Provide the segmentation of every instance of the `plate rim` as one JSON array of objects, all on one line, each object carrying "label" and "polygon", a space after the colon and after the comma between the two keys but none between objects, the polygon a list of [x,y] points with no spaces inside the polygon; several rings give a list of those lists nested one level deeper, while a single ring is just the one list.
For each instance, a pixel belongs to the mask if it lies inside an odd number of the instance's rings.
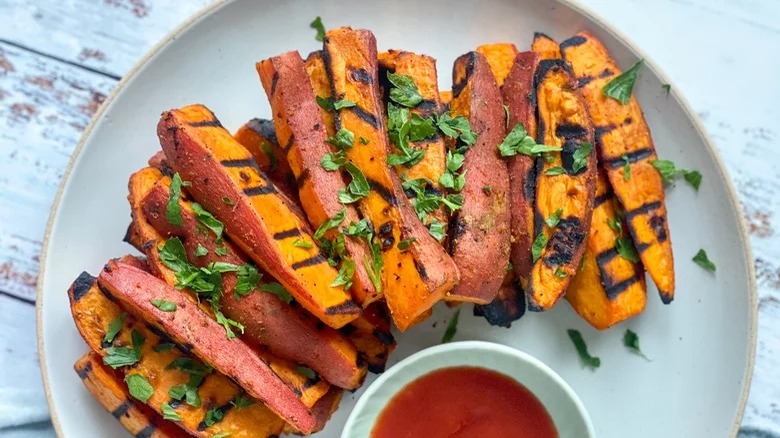
[{"label": "plate rim", "polygon": [[[42,320],[43,308],[44,273],[48,255],[48,249],[53,225],[61,206],[61,198],[72,171],[95,127],[113,101],[123,92],[126,85],[153,58],[164,48],[173,42],[178,35],[189,29],[192,25],[223,7],[238,0],[215,0],[197,11],[171,30],[138,59],[129,71],[123,76],[92,117],[80,138],[70,158],[57,189],[47,221],[42,243],[36,288],[36,339],[37,353],[44,390],[52,424],[56,434],[60,438],[64,436],[51,394],[44,348]],[[736,193],[735,188],[719,152],[706,129],[686,98],[678,92],[676,87],[672,86],[670,95],[682,109],[714,159],[717,168],[724,180],[729,201],[736,213],[740,239],[748,275],[748,357],[739,401],[730,436],[736,437],[742,422],[750,389],[755,363],[758,315],[756,275],[744,211]],[[664,71],[636,44],[624,33],[578,0],[548,0],[569,7],[595,23],[608,32],[640,59],[644,59],[644,64],[666,84],[672,84]]]}]

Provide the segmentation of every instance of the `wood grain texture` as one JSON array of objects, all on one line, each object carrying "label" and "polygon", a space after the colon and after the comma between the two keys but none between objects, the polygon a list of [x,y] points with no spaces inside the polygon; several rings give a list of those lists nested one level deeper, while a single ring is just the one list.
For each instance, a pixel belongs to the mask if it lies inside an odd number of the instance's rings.
[{"label": "wood grain texture", "polygon": [[[37,0],[7,0],[0,2],[0,310],[0,366],[11,353],[19,359],[8,376],[0,376],[0,391],[24,381],[24,386],[41,391],[34,351],[34,295],[41,241],[53,197],[70,155],[90,117],[117,81],[152,44],[208,1],[179,2],[172,0]],[[741,435],[745,437],[780,436],[780,382],[777,378],[780,344],[780,248],[777,244],[780,209],[780,159],[778,155],[780,108],[775,103],[780,97],[780,64],[773,55],[780,46],[780,4],[771,0],[660,0],[656,2],[609,0],[584,0],[585,4],[626,34],[669,74],[678,90],[689,99],[713,139],[734,182],[747,219],[758,278],[759,304],[759,344],[752,389]],[[683,181],[670,190],[687,190]],[[694,169],[697,163],[677,163]],[[664,32],[658,32],[658,23],[663,23]],[[680,264],[688,259],[680,255]]]}]

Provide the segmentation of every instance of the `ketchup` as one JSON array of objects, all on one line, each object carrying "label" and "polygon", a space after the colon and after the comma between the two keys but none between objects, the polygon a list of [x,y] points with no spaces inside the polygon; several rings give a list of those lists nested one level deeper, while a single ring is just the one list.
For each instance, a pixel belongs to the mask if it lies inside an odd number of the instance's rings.
[{"label": "ketchup", "polygon": [[431,372],[413,381],[401,389],[381,412],[371,432],[371,438],[452,438],[459,437],[500,438],[506,437],[519,438],[557,438],[558,434],[554,424],[544,406],[527,388],[508,376],[485,368],[463,366],[445,368]]}]

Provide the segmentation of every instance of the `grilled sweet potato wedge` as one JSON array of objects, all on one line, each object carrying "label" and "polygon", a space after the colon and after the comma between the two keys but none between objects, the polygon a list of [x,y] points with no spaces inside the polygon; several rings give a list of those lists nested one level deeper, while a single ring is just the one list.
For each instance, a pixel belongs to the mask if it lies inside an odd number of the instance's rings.
[{"label": "grilled sweet potato wedge", "polygon": [[[314,95],[324,99],[331,99],[332,92],[330,83],[321,51],[315,51],[308,56],[305,62],[305,67]],[[324,108],[320,107],[320,112],[328,137],[334,137],[336,133],[334,118],[334,113]]]},{"label": "grilled sweet potato wedge", "polygon": [[549,59],[540,61],[534,80],[534,92],[537,105],[538,122],[537,143],[562,148],[562,152],[550,152],[547,159],[540,157],[536,159],[535,245],[544,245],[533,264],[527,292],[529,299],[529,309],[537,311],[551,308],[564,293],[579,264],[585,249],[591,221],[594,200],[597,170],[596,154],[592,147],[593,141],[593,129],[584,100],[577,90],[569,66],[561,59]]},{"label": "grilled sweet potato wedge", "polygon": [[[379,81],[383,89],[384,102],[390,101],[388,96],[391,85],[386,77],[388,73],[400,74],[411,77],[424,100],[409,110],[426,119],[434,114],[440,114],[442,110],[438,87],[438,80],[436,68],[436,60],[429,56],[403,51],[391,50],[386,52],[379,53],[378,57],[379,69]],[[397,173],[403,180],[426,179],[432,182],[426,188],[438,194],[447,191],[439,182],[440,176],[445,172],[446,154],[447,149],[443,136],[437,131],[434,137],[416,142],[410,142],[411,148],[424,150],[425,154],[421,161],[409,167],[402,165],[394,166]],[[430,217],[444,224],[445,235],[448,221],[448,215],[443,204],[439,209],[431,213]],[[413,198],[415,194],[408,191],[407,196]]]},{"label": "grilled sweet potato wedge", "polygon": [[451,102],[453,97],[452,94],[452,90],[440,90],[440,97],[442,105],[442,110],[447,110]]},{"label": "grilled sweet potato wedge", "polygon": [[368,367],[368,371],[377,374],[384,372],[390,354],[394,350],[396,343],[391,331],[390,320],[386,308],[382,302],[377,302],[364,309],[364,316],[354,321],[349,325],[341,329],[355,346]]},{"label": "grilled sweet potato wedge", "polygon": [[508,271],[496,296],[490,303],[483,305],[475,305],[473,309],[473,316],[483,316],[490,325],[509,328],[513,322],[519,319],[524,315],[526,308],[525,293],[516,280],[514,272]]},{"label": "grilled sweet potato wedge", "polygon": [[[404,331],[446,294],[459,279],[457,267],[420,221],[404,194],[398,177],[386,163],[389,142],[383,118],[378,87],[376,44],[373,34],[369,31],[340,28],[327,32],[324,44],[323,58],[332,84],[333,96],[355,102],[356,106],[339,110],[335,119],[336,127],[348,129],[357,138],[363,137],[369,143],[356,145],[347,151],[347,158],[362,171],[370,187],[369,195],[359,200],[359,210],[373,223],[381,242],[384,265],[382,274],[384,294],[392,317],[397,327]],[[400,251],[397,243],[414,238],[406,251]]]},{"label": "grilled sweet potato wedge", "polygon": [[[108,356],[111,347],[129,347],[133,345],[131,332],[136,331],[145,339],[140,350],[140,358],[136,365],[116,369],[120,376],[137,373],[143,375],[152,384],[154,391],[146,405],[162,416],[162,405],[168,402],[182,420],[176,424],[194,436],[207,437],[223,432],[248,433],[252,436],[269,437],[278,435],[283,428],[284,422],[262,403],[257,403],[242,409],[232,409],[232,402],[236,397],[244,395],[244,391],[224,375],[217,373],[205,374],[197,392],[202,401],[209,401],[197,407],[170,399],[168,393],[171,388],[188,382],[190,374],[169,365],[177,361],[191,361],[189,344],[176,344],[162,332],[138,320],[132,315],[126,314],[118,334],[108,343],[105,338],[110,323],[123,315],[123,310],[117,303],[106,297],[99,287],[96,278],[84,272],[75,281],[68,291],[72,313],[78,330],[91,349],[101,356]],[[204,421],[210,406],[218,406],[225,414],[222,421],[207,427]]]},{"label": "grilled sweet potato wedge", "polygon": [[450,252],[461,273],[461,281],[447,298],[484,304],[493,300],[499,289],[509,261],[510,220],[509,205],[509,181],[506,162],[499,156],[498,147],[505,135],[505,115],[500,91],[486,58],[477,52],[470,52],[456,59],[453,69],[453,99],[449,108],[454,116],[466,116],[477,135],[476,142],[464,153],[465,159],[461,172],[465,177],[466,183],[461,193],[464,199],[462,207],[453,214],[450,225]]},{"label": "grilled sweet potato wedge", "polygon": [[[278,136],[284,147],[284,152],[297,181],[301,203],[311,224],[318,227],[345,208],[344,226],[358,222],[360,218],[354,206],[340,204],[337,193],[347,188],[341,173],[337,171],[328,171],[320,164],[324,155],[333,152],[327,142],[327,131],[312,89],[307,86],[309,80],[303,61],[296,50],[258,62],[256,68],[271,105]],[[366,239],[348,236],[345,240],[346,256],[355,261],[355,270],[352,278],[353,282],[350,292],[357,303],[364,307],[381,297],[381,282],[379,272],[374,273],[371,263],[371,253]],[[325,236],[333,239],[339,230],[333,229]]]},{"label": "grilled sweet potato wedge", "polygon": [[541,59],[556,59],[561,58],[561,52],[557,42],[545,34],[540,32],[535,32],[534,35],[531,47],[531,51],[539,53]]},{"label": "grilled sweet potato wedge", "polygon": [[104,365],[100,355],[90,352],[78,360],[74,365],[74,369],[88,390],[98,402],[134,436],[153,438],[183,438],[191,436],[173,422],[164,420],[158,413],[136,399],[131,398],[127,386],[119,375],[108,367]]},{"label": "grilled sweet potato wedge", "polygon": [[[536,177],[534,159],[526,154],[518,154],[507,158],[510,187],[511,235],[510,256],[514,271],[523,288],[527,287],[532,265],[532,257],[531,248],[535,237],[534,226],[534,210]],[[530,137],[535,138],[537,134],[536,111],[536,104],[533,98],[533,80],[541,57],[535,52],[524,52],[517,55],[502,88],[502,96],[509,113],[509,128],[513,127],[521,122]]]},{"label": "grilled sweet potato wedge", "polygon": [[[226,316],[243,324],[245,329],[242,339],[247,342],[267,347],[272,354],[307,366],[336,386],[355,390],[362,382],[366,372],[365,366],[359,366],[356,350],[340,332],[326,326],[321,327],[309,317],[304,315],[299,308],[294,308],[269,292],[255,291],[242,297],[234,293],[237,282],[236,272],[222,273],[222,287],[221,310]],[[238,251],[232,243],[226,241],[222,243],[222,255],[218,254],[214,237],[199,231],[199,223],[188,201],[180,201],[182,225],[178,227],[170,224],[165,217],[166,206],[169,200],[169,181],[165,177],[150,190],[142,201],[142,210],[148,222],[166,238],[175,237],[181,240],[190,262],[199,267],[205,267],[212,263],[227,263],[240,266],[247,262],[246,257]],[[195,256],[199,246],[208,250],[205,255]],[[149,256],[152,263],[163,265],[162,261]],[[265,282],[272,281],[267,273],[261,273]]]},{"label": "grilled sweet potato wedge", "polygon": [[[663,302],[667,304],[673,300],[675,287],[674,264],[662,179],[651,163],[657,157],[651,135],[636,97],[632,96],[626,105],[604,95],[603,87],[621,72],[620,68],[600,41],[587,32],[582,32],[560,44],[565,60],[570,63],[579,83],[595,127],[597,147],[601,165],[606,171],[617,198],[625,210],[629,230],[644,266],[656,284]],[[625,162],[624,157],[629,161],[631,179],[625,180],[623,169]]]},{"label": "grilled sweet potato wedge", "polygon": [[[235,141],[208,109],[199,104],[164,113],[158,126],[158,135],[171,167],[192,184],[188,189],[194,199],[223,223],[229,236],[252,260],[271,274],[290,292],[299,304],[330,327],[339,328],[360,315],[360,308],[343,288],[331,286],[338,273],[322,255],[309,231],[308,224],[294,213],[294,203],[281,193],[259,169],[248,151]],[[304,248],[293,244],[297,241],[309,242],[313,248]]]},{"label": "grilled sweet potato wedge", "polygon": [[481,45],[476,48],[477,52],[482,54],[486,59],[499,87],[502,87],[514,64],[515,58],[519,53],[515,45],[511,43],[494,43],[490,44]]},{"label": "grilled sweet potato wedge", "polygon": [[[261,401],[276,414],[305,433],[311,433],[317,421],[311,411],[279,377],[249,346],[239,339],[228,339],[224,333],[224,329],[179,292],[161,280],[131,266],[110,260],[98,277],[99,285],[132,314],[143,318],[157,329],[168,334],[177,344],[186,345],[190,351],[220,372],[234,380],[253,397]],[[161,311],[151,301],[156,299],[172,302],[177,307],[171,312]]]},{"label": "grilled sweet potato wedge", "polygon": [[[589,236],[582,266],[570,283],[566,297],[576,312],[597,329],[602,330],[640,313],[644,310],[646,302],[646,292],[644,272],[641,262],[635,263],[620,256],[616,249],[616,239],[622,237],[620,231],[614,229],[615,225],[621,223],[614,206],[615,198],[604,171],[598,173],[595,203]],[[619,228],[625,230],[625,222]]]},{"label": "grilled sweet potato wedge", "polygon": [[279,144],[273,120],[253,118],[239,128],[234,134],[234,138],[250,152],[260,168],[278,188],[294,201],[298,201],[297,191],[295,185],[295,177],[286,159],[286,155]]}]

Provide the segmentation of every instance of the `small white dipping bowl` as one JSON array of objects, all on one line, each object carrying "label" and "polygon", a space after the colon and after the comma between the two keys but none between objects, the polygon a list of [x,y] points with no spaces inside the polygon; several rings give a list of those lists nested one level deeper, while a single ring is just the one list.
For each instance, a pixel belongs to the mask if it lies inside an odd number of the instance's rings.
[{"label": "small white dipping bowl", "polygon": [[403,360],[380,376],[366,391],[359,400],[350,415],[342,432],[341,438],[367,438],[382,411],[396,394],[405,386],[420,377],[432,371],[444,368],[460,366],[476,366],[496,371],[512,378],[530,390],[545,407],[552,419],[560,438],[591,438],[595,437],[592,423],[581,401],[567,383],[549,367],[537,359],[521,351],[499,344],[477,341],[467,341],[440,345],[423,350]]}]

